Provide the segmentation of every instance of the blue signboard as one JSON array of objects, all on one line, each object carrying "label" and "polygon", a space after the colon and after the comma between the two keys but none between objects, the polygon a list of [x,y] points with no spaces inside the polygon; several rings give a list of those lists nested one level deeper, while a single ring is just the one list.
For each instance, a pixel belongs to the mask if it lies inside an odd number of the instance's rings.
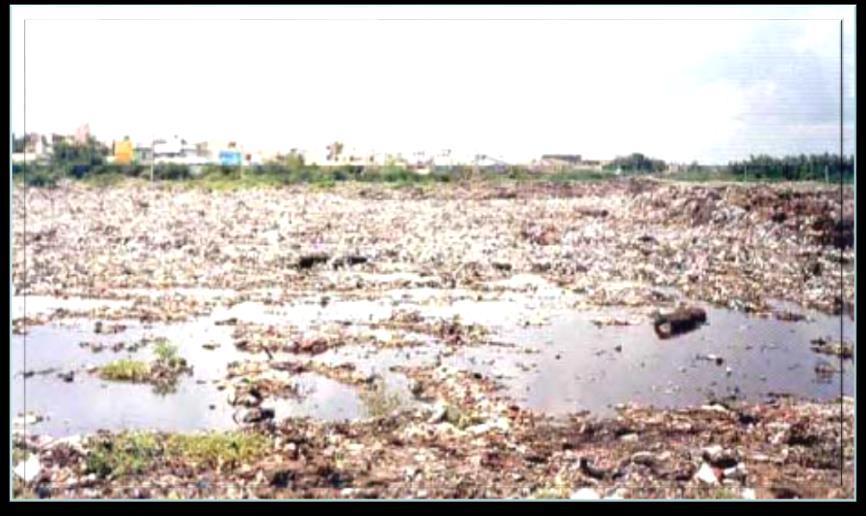
[{"label": "blue signboard", "polygon": [[236,150],[222,150],[219,154],[219,160],[221,165],[228,166],[237,166],[241,164],[241,155],[240,151]]}]

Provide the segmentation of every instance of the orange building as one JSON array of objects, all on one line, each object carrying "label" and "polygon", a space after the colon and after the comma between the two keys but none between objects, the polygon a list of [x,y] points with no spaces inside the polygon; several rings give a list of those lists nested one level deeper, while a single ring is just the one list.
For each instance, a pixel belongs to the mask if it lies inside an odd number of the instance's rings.
[{"label": "orange building", "polygon": [[122,141],[114,143],[114,154],[115,162],[119,164],[129,164],[133,161],[134,153],[134,147],[132,142],[127,137]]}]

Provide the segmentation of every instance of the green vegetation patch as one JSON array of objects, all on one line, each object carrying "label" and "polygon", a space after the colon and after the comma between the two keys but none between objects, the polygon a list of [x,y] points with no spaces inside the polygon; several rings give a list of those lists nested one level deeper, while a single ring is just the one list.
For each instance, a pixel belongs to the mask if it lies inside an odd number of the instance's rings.
[{"label": "green vegetation patch", "polygon": [[157,339],[153,351],[156,358],[150,363],[140,360],[129,358],[118,359],[102,366],[98,371],[100,377],[107,380],[136,382],[153,384],[158,394],[166,394],[174,392],[180,375],[192,371],[185,359],[179,356],[177,346],[164,339]]},{"label": "green vegetation patch", "polygon": [[262,457],[269,448],[268,438],[260,434],[234,431],[230,432],[213,432],[198,434],[159,434],[147,432],[129,432],[99,435],[91,440],[86,462],[87,472],[95,474],[102,478],[116,478],[128,475],[142,474],[164,465],[183,465],[196,470],[204,469],[221,471],[233,469]]},{"label": "green vegetation patch", "polygon": [[178,347],[167,340],[161,339],[156,341],[154,352],[157,358],[157,363],[172,369],[185,366],[185,361],[178,356]]},{"label": "green vegetation patch", "polygon": [[107,363],[99,368],[99,375],[104,379],[118,381],[145,382],[150,379],[151,371],[151,365],[143,361],[127,358],[123,358]]},{"label": "green vegetation patch", "polygon": [[234,468],[246,462],[259,458],[267,451],[269,442],[264,435],[253,433],[232,432],[218,433],[214,432],[203,434],[179,434],[167,436],[166,445],[166,450],[169,457],[177,457],[207,468],[220,470],[224,467]]}]

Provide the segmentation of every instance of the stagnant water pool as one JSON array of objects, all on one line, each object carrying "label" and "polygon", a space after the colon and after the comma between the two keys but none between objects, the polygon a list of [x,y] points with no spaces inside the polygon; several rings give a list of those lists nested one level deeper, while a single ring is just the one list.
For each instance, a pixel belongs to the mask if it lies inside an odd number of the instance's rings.
[{"label": "stagnant water pool", "polygon": [[[60,436],[100,430],[145,429],[180,431],[234,428],[236,411],[228,402],[231,389],[219,390],[229,363],[236,360],[263,360],[267,357],[235,350],[231,327],[214,324],[231,316],[244,321],[312,328],[322,323],[348,321],[356,331],[368,331],[367,325],[387,318],[396,310],[419,310],[425,317],[446,318],[459,315],[463,321],[489,326],[493,343],[449,349],[431,337],[412,336],[423,344],[404,348],[384,348],[373,345],[345,345],[315,356],[314,360],[336,365],[350,361],[361,373],[382,375],[389,389],[410,400],[407,378],[390,370],[393,365],[440,365],[481,373],[500,382],[505,393],[522,406],[555,415],[585,410],[601,415],[610,414],[615,404],[633,402],[668,408],[698,404],[717,397],[731,396],[748,400],[761,400],[776,392],[824,400],[854,393],[853,360],[840,361],[837,357],[815,354],[809,345],[817,337],[854,341],[854,320],[804,311],[806,321],[785,322],[707,306],[708,324],[695,331],[665,341],[657,338],[644,309],[543,310],[536,298],[509,296],[479,301],[466,293],[443,300],[421,288],[417,293],[396,291],[372,300],[335,300],[322,307],[317,298],[301,299],[289,306],[267,306],[253,301],[218,307],[209,315],[181,323],[146,326],[136,321],[118,321],[129,326],[124,332],[112,335],[93,334],[93,320],[69,319],[30,328],[29,334],[12,337],[12,413],[33,412],[45,418],[26,431]],[[148,359],[152,349],[113,352],[110,347],[117,342],[134,342],[144,337],[164,337],[179,346],[179,352],[193,367],[193,375],[181,378],[174,393],[158,393],[149,385],[104,381],[84,372],[85,368],[128,356]],[[296,416],[335,420],[363,417],[367,412],[356,388],[313,373],[304,373],[293,377],[301,397],[269,401],[279,418]],[[60,301],[42,297],[36,302],[28,299],[28,315],[32,306],[47,310],[57,305],[72,308],[110,306],[119,302],[102,300]],[[815,365],[827,361],[841,370],[831,375],[816,375]],[[622,326],[597,326],[593,321],[614,317],[635,323]],[[106,345],[100,353],[79,345],[81,341]],[[63,381],[56,373],[78,371],[72,383]],[[282,357],[304,361],[310,357]]]}]

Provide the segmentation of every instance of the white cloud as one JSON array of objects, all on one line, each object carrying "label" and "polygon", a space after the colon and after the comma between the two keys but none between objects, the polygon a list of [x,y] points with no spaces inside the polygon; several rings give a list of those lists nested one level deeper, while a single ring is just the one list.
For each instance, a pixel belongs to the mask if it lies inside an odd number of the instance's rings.
[{"label": "white cloud", "polygon": [[[854,42],[853,8],[755,7],[428,7],[263,7],[47,7],[28,6],[12,8],[13,131],[23,127],[22,20],[27,22],[27,130],[70,132],[86,121],[100,138],[182,133],[193,139],[232,139],[267,147],[311,147],[339,139],[354,147],[402,150],[451,148],[524,159],[546,152],[573,152],[597,158],[638,151],[672,160],[722,161],[751,153],[749,141],[777,152],[819,151],[834,141],[825,121],[816,121],[824,129],[808,129],[805,121],[792,115],[786,126],[784,108],[771,127],[748,115],[758,107],[799,96],[793,84],[768,78],[750,82],[749,76],[774,64],[768,48],[798,62],[836,63],[839,37],[831,22],[733,21],[718,18],[845,18]],[[823,92],[834,78],[820,76],[809,78]],[[479,18],[548,18],[544,21],[459,20]],[[238,21],[242,18],[309,18],[285,21]],[[146,21],[108,21],[105,18],[152,18]],[[437,18],[433,20],[395,21],[388,18]],[[707,22],[684,18],[717,18]],[[802,134],[822,135],[811,141]]]}]

